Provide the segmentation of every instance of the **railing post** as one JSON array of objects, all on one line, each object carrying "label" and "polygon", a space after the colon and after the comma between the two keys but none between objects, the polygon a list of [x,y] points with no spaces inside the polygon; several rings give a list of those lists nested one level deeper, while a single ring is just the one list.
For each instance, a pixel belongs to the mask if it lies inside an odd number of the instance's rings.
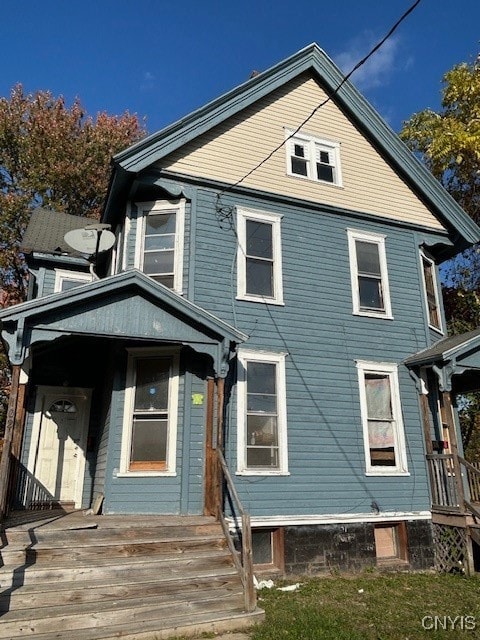
[{"label": "railing post", "polygon": [[252,543],[252,538],[250,516],[249,514],[242,514],[242,561],[244,572],[244,581],[245,611],[250,612],[256,608],[256,596],[253,578],[253,566]]},{"label": "railing post", "polygon": [[0,462],[0,520],[4,517],[7,509],[8,491],[12,444],[16,419],[17,404],[19,389],[20,371],[22,366],[18,365],[13,365],[12,370],[12,380],[6,420],[4,441],[2,454]]}]

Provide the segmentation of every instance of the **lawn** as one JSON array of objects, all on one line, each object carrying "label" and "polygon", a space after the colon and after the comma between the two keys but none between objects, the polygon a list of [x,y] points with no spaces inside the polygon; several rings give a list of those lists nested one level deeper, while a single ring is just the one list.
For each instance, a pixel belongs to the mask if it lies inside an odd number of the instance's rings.
[{"label": "lawn", "polygon": [[465,578],[459,575],[417,574],[387,574],[367,573],[353,577],[332,576],[300,581],[301,585],[295,592],[281,592],[275,588],[259,590],[259,605],[266,610],[266,621],[251,632],[251,640],[413,640],[419,638],[447,638],[451,640],[465,638],[480,638],[480,577]]}]

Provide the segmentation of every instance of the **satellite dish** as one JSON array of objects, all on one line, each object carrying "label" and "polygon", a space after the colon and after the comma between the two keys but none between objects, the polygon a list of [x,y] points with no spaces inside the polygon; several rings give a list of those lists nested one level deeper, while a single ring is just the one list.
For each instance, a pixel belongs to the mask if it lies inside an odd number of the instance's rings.
[{"label": "satellite dish", "polygon": [[112,248],[115,242],[115,235],[105,227],[109,225],[91,224],[82,229],[75,229],[66,233],[64,237],[65,242],[73,249],[81,253],[90,255],[106,251]]}]

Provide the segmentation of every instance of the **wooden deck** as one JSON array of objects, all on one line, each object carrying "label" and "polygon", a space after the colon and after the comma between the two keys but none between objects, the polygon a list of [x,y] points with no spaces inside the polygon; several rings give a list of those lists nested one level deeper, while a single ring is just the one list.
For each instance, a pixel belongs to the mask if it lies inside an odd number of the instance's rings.
[{"label": "wooden deck", "polygon": [[74,512],[49,511],[16,514],[3,524],[1,553],[4,566],[0,570],[0,639],[30,638],[37,640],[106,640],[120,637],[126,640],[144,640],[248,628],[263,618],[263,611],[257,610],[247,615],[243,608],[244,601],[242,584],[219,523],[212,518],[200,516],[97,516]]}]

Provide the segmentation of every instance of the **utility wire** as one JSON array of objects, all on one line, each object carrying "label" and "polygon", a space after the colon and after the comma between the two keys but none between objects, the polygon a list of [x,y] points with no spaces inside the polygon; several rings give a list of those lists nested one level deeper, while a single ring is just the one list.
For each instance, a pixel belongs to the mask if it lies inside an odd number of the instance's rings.
[{"label": "utility wire", "polygon": [[336,88],[327,98],[314,108],[312,112],[300,123],[296,129],[275,148],[262,160],[242,177],[233,184],[228,186],[217,194],[218,211],[224,214],[225,218],[229,216],[225,214],[224,207],[219,206],[219,201],[222,195],[238,186],[242,183],[251,175],[261,167],[308,123],[314,115],[334,97],[348,80],[352,74],[365,64],[371,56],[375,54],[392,35],[400,25],[419,4],[421,0],[416,0],[410,7],[396,22],[382,39],[371,49],[367,55],[358,62],[342,80]]}]

